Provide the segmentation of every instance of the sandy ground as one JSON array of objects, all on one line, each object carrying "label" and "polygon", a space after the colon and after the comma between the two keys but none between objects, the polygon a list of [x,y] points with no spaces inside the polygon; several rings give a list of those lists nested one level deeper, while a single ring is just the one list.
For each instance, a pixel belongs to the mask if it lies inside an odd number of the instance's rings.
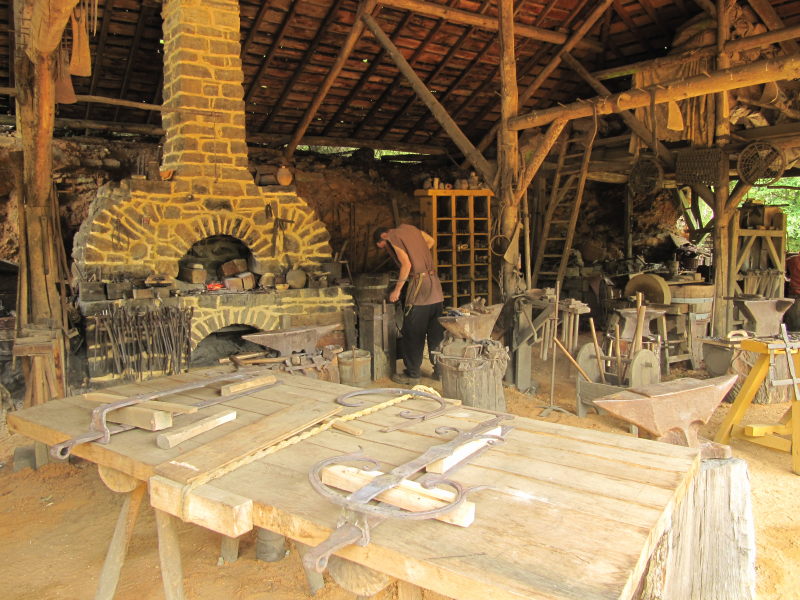
[{"label": "sandy ground", "polygon": [[[0,597],[9,600],[92,599],[122,498],[105,487],[91,463],[51,464],[37,471],[11,472],[12,448],[30,441],[0,429]],[[756,528],[758,598],[787,600],[800,598],[800,517],[796,511],[800,490],[800,477],[791,473],[789,455],[744,442],[734,442],[734,454],[749,463]],[[244,535],[238,562],[218,567],[219,536],[193,525],[181,524],[180,537],[187,597],[196,600],[269,598],[273,600],[297,600],[309,597],[297,554],[292,547],[286,559],[278,563],[266,563],[255,560],[255,535]],[[153,511],[144,506],[136,526],[116,597],[120,600],[163,599],[156,545]],[[510,390],[505,391],[510,413],[536,418],[549,396],[549,365],[534,364],[534,372],[540,392],[529,396]],[[582,420],[571,414],[553,413],[545,420],[628,435],[626,426],[612,418],[592,415]],[[574,411],[574,378],[563,363],[559,369],[555,396],[557,404]],[[746,418],[747,422],[776,422],[788,405],[753,406]],[[314,597],[320,600],[350,600],[355,596],[343,590],[326,577],[326,586]],[[711,437],[730,406],[724,403],[702,433]],[[375,598],[385,600],[397,597],[392,585]],[[428,385],[438,386],[438,382],[424,380]]]}]

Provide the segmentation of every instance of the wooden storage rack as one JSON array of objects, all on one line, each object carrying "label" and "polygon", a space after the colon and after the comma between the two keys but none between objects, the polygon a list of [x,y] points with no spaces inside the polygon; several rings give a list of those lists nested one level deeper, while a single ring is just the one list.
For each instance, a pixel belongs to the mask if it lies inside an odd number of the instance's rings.
[{"label": "wooden storage rack", "polygon": [[493,194],[489,189],[467,190],[430,190],[416,190],[415,196],[419,198],[423,221],[423,228],[435,238],[433,257],[443,289],[445,307],[463,305],[477,297],[485,297],[487,305],[492,303],[492,295],[490,236],[492,228],[491,205]]}]

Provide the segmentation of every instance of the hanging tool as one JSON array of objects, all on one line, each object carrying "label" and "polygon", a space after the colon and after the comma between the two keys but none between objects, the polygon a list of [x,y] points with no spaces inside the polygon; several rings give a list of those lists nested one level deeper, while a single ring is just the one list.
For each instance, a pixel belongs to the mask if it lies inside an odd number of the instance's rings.
[{"label": "hanging tool", "polygon": [[326,567],[330,554],[353,543],[363,546],[370,544],[370,530],[389,518],[408,519],[429,519],[452,510],[464,502],[468,494],[484,487],[465,489],[458,483],[447,478],[463,461],[442,475],[427,474],[416,481],[429,487],[437,483],[447,485],[455,491],[455,497],[450,503],[435,509],[413,512],[392,507],[370,504],[371,500],[437,461],[448,457],[461,446],[472,441],[483,440],[491,446],[502,442],[511,427],[501,427],[500,436],[486,433],[497,428],[503,421],[513,417],[509,415],[501,415],[478,424],[472,430],[464,431],[449,427],[439,428],[435,431],[440,435],[449,432],[456,432],[456,436],[448,442],[433,446],[416,458],[393,469],[389,472],[375,478],[365,486],[346,496],[333,490],[322,482],[322,470],[329,465],[346,462],[361,462],[377,467],[377,461],[360,453],[329,458],[317,463],[309,472],[309,482],[318,493],[333,503],[343,507],[342,515],[338,526],[324,542],[307,552],[303,559],[306,568],[322,572]]}]

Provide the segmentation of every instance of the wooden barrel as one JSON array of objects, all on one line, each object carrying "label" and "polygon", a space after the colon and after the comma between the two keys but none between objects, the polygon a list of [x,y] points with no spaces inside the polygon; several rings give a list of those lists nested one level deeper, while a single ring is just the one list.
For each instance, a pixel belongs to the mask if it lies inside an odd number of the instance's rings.
[{"label": "wooden barrel", "polygon": [[693,284],[670,285],[670,289],[672,294],[671,304],[689,304],[689,312],[701,314],[709,314],[713,311],[714,286],[710,284]]}]

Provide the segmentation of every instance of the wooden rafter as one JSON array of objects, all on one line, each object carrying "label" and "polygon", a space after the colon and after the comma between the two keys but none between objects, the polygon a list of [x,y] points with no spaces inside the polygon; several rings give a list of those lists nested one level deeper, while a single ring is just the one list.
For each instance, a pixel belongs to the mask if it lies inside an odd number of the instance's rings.
[{"label": "wooden rafter", "polygon": [[[276,53],[280,49],[288,28],[290,22],[296,13],[300,2],[291,2],[289,9],[286,13],[276,33],[273,38],[268,51],[262,60],[257,71],[251,80],[245,92],[244,99],[245,105],[251,102],[255,94],[259,89],[260,82],[266,71],[269,67]],[[244,61],[244,53],[242,56]]]},{"label": "wooden rafter", "polygon": [[[127,63],[125,67],[119,98],[124,99],[127,94],[130,83],[130,77],[133,67],[136,63],[135,58],[139,50],[142,35],[144,31],[146,23],[154,9],[148,5],[142,5],[141,12],[137,21],[134,37],[129,49]],[[113,121],[117,121],[119,117],[120,107],[118,106],[115,111]]]},{"label": "wooden rafter", "polygon": [[442,125],[445,130],[464,155],[468,157],[485,181],[489,182],[493,181],[494,171],[482,155],[478,152],[426,86],[400,52],[389,39],[371,15],[363,12],[361,19],[372,34],[386,50],[389,56],[409,82],[415,92],[436,117]]},{"label": "wooden rafter", "polygon": [[[717,44],[712,44],[681,53],[666,56],[661,58],[642,61],[594,72],[592,75],[599,80],[606,80],[628,76],[641,71],[659,69],[666,66],[679,64],[688,60],[693,60],[715,56],[718,52]],[[729,41],[724,46],[724,51],[729,54],[767,46],[773,43],[778,43],[800,37],[800,25],[795,25],[779,30]]]},{"label": "wooden rafter", "polygon": [[665,40],[671,40],[673,36],[673,32],[668,29],[652,5],[652,0],[639,0],[639,4],[651,20],[656,24],[663,34]]},{"label": "wooden rafter", "polygon": [[[768,0],[746,0],[766,26],[771,31],[783,29],[784,23]],[[780,44],[782,49],[788,54],[796,53],[800,52],[800,46],[795,40],[786,40]]]},{"label": "wooden rafter", "polygon": [[[560,47],[553,57],[537,75],[533,82],[520,94],[519,102],[522,107],[541,87],[559,66],[563,53],[568,52],[576,46],[594,26],[599,18],[604,14],[610,5],[619,0],[600,0],[585,20],[569,37],[566,43]],[[482,151],[489,145],[496,135],[499,124],[495,124],[476,147]]]},{"label": "wooden rafter", "polygon": [[620,17],[628,28],[634,35],[647,53],[653,50],[652,44],[648,41],[647,36],[643,34],[628,13],[626,9],[622,4],[621,0],[613,0],[613,6],[614,10]]},{"label": "wooden rafter", "polygon": [[[151,102],[152,104],[156,105],[161,103],[163,94],[163,69],[162,69],[157,83],[154,90]],[[152,112],[149,112],[144,122],[149,124],[156,113]]]},{"label": "wooden rafter", "polygon": [[[396,91],[404,79],[402,75],[398,73],[392,81],[381,94],[367,114],[357,126],[352,135],[357,138],[365,128],[383,108],[384,104],[393,100]],[[408,60],[409,64],[413,67],[431,39],[434,37],[443,23],[437,23],[428,33],[420,44]],[[400,116],[398,113],[387,125],[392,126]]]},{"label": "wooden rafter", "polygon": [[[652,131],[630,111],[621,111],[620,116],[630,129],[635,134],[659,156],[669,167],[674,168],[674,160],[672,154],[666,146],[662,143],[654,140]],[[589,73],[578,60],[568,53],[563,53],[562,60],[571,68],[599,94],[605,96],[611,95],[611,91]]]},{"label": "wooden rafter", "polygon": [[[485,57],[489,50],[494,44],[495,40],[488,40],[483,47],[466,67],[462,69],[461,73],[445,92],[440,97],[440,102],[444,102],[454,90],[458,89],[462,82],[471,74],[473,70]],[[439,75],[446,67],[451,59],[473,33],[476,28],[470,25],[463,33],[434,71],[426,80],[426,84],[432,84]],[[419,118],[402,139],[407,142],[415,135],[422,130],[431,116],[427,113]],[[479,9],[479,13],[483,14],[488,8],[490,4],[488,0],[484,0]],[[410,98],[399,112],[404,113],[414,98]],[[427,135],[428,140],[439,129],[435,128],[434,133]]]},{"label": "wooden rafter", "polygon": [[[340,102],[339,106],[322,131],[322,135],[329,135],[332,130],[346,109],[350,107],[353,101],[361,91],[363,87],[372,77],[382,63],[386,55],[385,49],[381,48],[376,56],[371,60],[369,65],[357,82],[352,88],[344,100]],[[406,13],[397,26],[390,35],[390,38],[394,43],[402,31],[411,20],[412,16],[410,13]],[[375,11],[377,16],[380,11],[380,7]]]},{"label": "wooden rafter", "polygon": [[643,89],[633,89],[614,95],[576,102],[562,106],[536,111],[513,119],[508,126],[514,129],[524,129],[544,125],[560,118],[575,119],[593,115],[593,109],[599,115],[614,114],[622,110],[646,107],[654,100],[656,104],[685,99],[767,82],[795,78],[800,67],[800,56],[785,56],[772,59],[757,61],[704,75],[697,76],[673,82],[669,85],[663,84]]},{"label": "wooden rafter", "polygon": [[326,14],[315,34],[308,49],[299,65],[294,69],[294,73],[290,79],[284,86],[279,98],[270,109],[271,110],[258,128],[258,132],[265,132],[273,122],[275,115],[279,113],[291,92],[313,56],[315,56],[317,49],[323,38],[325,33],[333,22],[344,0],[336,0]]},{"label": "wooden rafter", "polygon": [[[9,58],[8,73],[8,88],[15,88],[14,66],[15,62],[15,39],[14,4],[13,0],[8,1],[7,15],[8,29],[7,33],[8,39],[8,54]],[[14,104],[14,99],[10,97],[9,104],[9,108],[13,110]]]},{"label": "wooden rafter", "polygon": [[[457,119],[464,110],[485,93],[494,82],[495,78],[494,72],[490,72],[478,86],[463,100],[461,104],[452,111],[453,118]],[[549,46],[543,44],[535,51],[533,56],[522,66],[517,69],[517,76],[519,81],[529,74],[549,51]],[[488,113],[496,107],[495,100],[485,103],[483,110],[473,122],[478,125]],[[475,66],[470,66],[450,88],[455,89],[465,77],[471,73]],[[535,24],[541,25],[548,12],[547,7],[537,16]],[[581,7],[576,7],[564,23],[569,24],[575,17]],[[494,40],[487,43],[481,56],[485,55],[494,45]],[[431,132],[426,134],[426,140],[431,139],[438,131],[438,127],[434,127]],[[552,6],[552,2],[547,6]]]},{"label": "wooden rafter", "polygon": [[[103,13],[98,41],[96,46],[89,89],[89,95],[95,95],[99,77],[102,70],[102,60],[104,56],[104,51],[115,0],[107,0],[103,8]],[[84,114],[84,119],[89,119],[91,107],[91,105],[87,105]]]},{"label": "wooden rafter", "polygon": [[375,0],[365,0],[359,4],[352,27],[334,63],[303,116],[286,148],[285,154],[287,158],[291,158],[300,140],[305,134],[311,122],[336,79],[340,73],[358,39],[363,31],[364,26],[361,16],[371,14],[376,4]]},{"label": "wooden rafter", "polygon": [[[499,23],[497,19],[472,12],[421,0],[383,0],[382,4],[390,7],[407,10],[420,14],[443,19],[449,22],[475,26],[490,31],[499,31]],[[567,42],[568,36],[564,33],[523,24],[515,24],[515,34],[520,37],[525,37],[562,46]],[[581,45],[594,51],[602,50],[596,42],[586,40]]]},{"label": "wooden rafter", "polygon": [[256,15],[251,23],[246,37],[241,46],[240,55],[243,62],[254,40],[258,34],[261,26],[265,18],[267,13],[274,5],[270,2],[262,2],[260,5]]}]

